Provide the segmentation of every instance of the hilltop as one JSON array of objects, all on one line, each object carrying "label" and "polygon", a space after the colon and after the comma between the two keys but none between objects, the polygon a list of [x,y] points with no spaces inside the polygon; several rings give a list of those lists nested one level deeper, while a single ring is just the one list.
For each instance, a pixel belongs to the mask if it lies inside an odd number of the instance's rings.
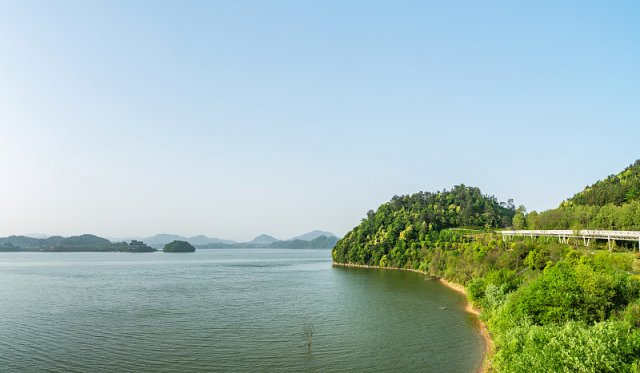
[{"label": "hilltop", "polygon": [[270,245],[271,248],[278,248],[301,249],[332,249],[339,239],[335,236],[329,236],[321,235],[311,240],[293,239],[285,241],[279,241],[275,242]]},{"label": "hilltop", "polygon": [[261,234],[246,244],[253,245],[269,245],[273,243],[280,241],[274,237],[271,236],[266,234]]},{"label": "hilltop", "polygon": [[163,249],[163,252],[168,253],[190,253],[195,252],[196,249],[189,243],[185,241],[184,241],[175,240],[165,245]]},{"label": "hilltop", "polygon": [[381,205],[376,211],[370,210],[360,224],[338,241],[333,252],[334,261],[373,265],[386,265],[402,267],[406,265],[412,266],[419,261],[421,247],[440,241],[441,232],[448,228],[464,227],[481,229],[490,228],[502,228],[510,225],[515,212],[512,202],[500,203],[495,197],[483,195],[479,188],[458,185],[449,190],[445,190],[433,193],[429,192],[421,192],[410,195],[394,196],[391,201]]},{"label": "hilltop", "polygon": [[329,237],[337,237],[336,235],[330,232],[323,231],[319,230],[313,230],[313,231],[297,236],[290,238],[289,241],[295,240],[310,241],[311,241],[318,238],[322,236]]},{"label": "hilltop", "polygon": [[582,205],[591,206],[603,206],[608,204],[612,204],[618,206],[628,203],[640,200],[640,160],[636,160],[635,162],[617,174],[608,176],[607,178],[598,181],[592,185],[586,187],[563,203],[562,206]]},{"label": "hilltop", "polygon": [[617,174],[611,175],[588,186],[567,200],[562,202],[558,208],[545,211],[540,213],[533,211],[527,214],[523,207],[519,209],[514,225],[516,228],[543,229],[595,229],[618,230],[640,230],[640,160],[637,161]]}]

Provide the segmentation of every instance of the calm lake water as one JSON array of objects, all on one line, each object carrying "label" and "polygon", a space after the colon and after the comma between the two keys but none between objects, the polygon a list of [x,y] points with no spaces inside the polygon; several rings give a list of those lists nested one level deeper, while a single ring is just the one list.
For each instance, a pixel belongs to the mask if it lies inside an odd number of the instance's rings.
[{"label": "calm lake water", "polygon": [[[0,371],[174,372],[249,371],[382,371],[473,372],[482,362],[483,342],[472,316],[463,311],[464,297],[417,273],[351,268],[332,268],[329,250],[234,249],[230,250],[200,250],[193,254],[63,253],[0,253]],[[304,327],[313,324],[312,348],[306,346]]]}]

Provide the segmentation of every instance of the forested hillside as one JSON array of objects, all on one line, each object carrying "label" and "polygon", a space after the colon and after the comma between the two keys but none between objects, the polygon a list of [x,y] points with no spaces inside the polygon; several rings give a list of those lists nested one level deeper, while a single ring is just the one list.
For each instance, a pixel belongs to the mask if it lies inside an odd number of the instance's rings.
[{"label": "forested hillside", "polygon": [[514,221],[514,227],[518,229],[594,229],[617,230],[640,230],[640,160],[637,161],[616,175],[612,175],[588,187],[562,203],[558,208],[538,213],[534,211],[528,214],[523,209],[519,209],[517,217]]},{"label": "forested hillside", "polygon": [[420,250],[425,247],[429,247],[442,240],[446,240],[447,233],[441,230],[456,227],[479,228],[496,228],[509,226],[515,211],[512,203],[499,203],[495,197],[483,195],[478,188],[459,185],[448,191],[432,193],[428,192],[420,192],[412,195],[394,196],[391,201],[382,205],[375,211],[369,211],[362,222],[337,243],[333,251],[334,261],[374,265],[379,265],[381,261],[386,265],[403,267],[407,265],[411,267],[418,267],[420,260]]},{"label": "forested hillside", "polygon": [[[616,184],[632,184],[637,176],[637,163],[623,172],[624,177],[610,177],[594,186],[584,195],[580,193],[559,208],[541,214],[533,213],[527,215],[524,208],[518,208],[517,215],[512,204],[500,204],[494,198],[482,195],[478,189],[459,186],[450,191],[397,197],[368,213],[362,222],[337,243],[332,253],[335,262],[413,269],[465,285],[471,301],[482,308],[481,318],[488,327],[496,347],[495,355],[490,357],[493,372],[640,372],[640,256],[623,247],[612,254],[593,243],[587,248],[577,241],[562,244],[552,240],[529,238],[518,238],[504,242],[500,235],[482,228],[504,227],[512,224],[537,228],[562,228],[582,226],[604,228],[631,226],[640,222],[637,203],[630,186],[621,187]],[[624,194],[626,199],[605,196],[608,190],[617,196]],[[601,205],[583,205],[574,201],[605,204]]]},{"label": "forested hillside", "polygon": [[616,175],[611,175],[603,180],[598,181],[594,184],[585,188],[584,190],[576,194],[562,205],[578,205],[603,206],[609,204],[617,205],[618,206],[627,203],[640,200],[640,160],[636,160],[635,163],[629,166]]}]

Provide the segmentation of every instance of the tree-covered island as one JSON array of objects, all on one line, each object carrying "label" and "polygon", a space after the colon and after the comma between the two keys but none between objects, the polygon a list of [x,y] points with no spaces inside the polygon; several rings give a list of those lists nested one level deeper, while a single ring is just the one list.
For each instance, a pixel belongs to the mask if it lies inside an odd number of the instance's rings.
[{"label": "tree-covered island", "polygon": [[66,237],[56,236],[45,238],[38,238],[23,236],[16,236],[0,237],[0,252],[23,252],[27,251],[46,252],[130,252],[134,253],[145,252],[153,252],[157,250],[145,244],[141,241],[133,240],[128,244],[125,242],[112,242],[104,238],[89,234],[83,234],[84,235]]},{"label": "tree-covered island", "polygon": [[163,252],[168,253],[188,253],[195,252],[196,249],[192,245],[185,241],[177,240],[175,240],[165,245],[163,249]]},{"label": "tree-covered island", "polygon": [[516,238],[505,242],[496,230],[514,225],[518,228],[545,229],[640,229],[640,161],[619,173],[588,187],[553,210],[527,213],[524,207],[514,208],[512,203],[499,203],[494,197],[483,195],[479,189],[461,185],[441,192],[397,196],[374,211],[369,211],[363,221],[337,243],[332,252],[333,262],[374,266],[412,269],[465,285],[471,302],[482,309],[480,318],[487,326],[495,345],[495,351],[489,358],[490,370],[501,372],[640,372],[640,259],[637,242],[619,242],[612,253],[605,249],[606,243],[596,242],[585,248],[582,241],[570,240],[568,244],[542,238]]}]

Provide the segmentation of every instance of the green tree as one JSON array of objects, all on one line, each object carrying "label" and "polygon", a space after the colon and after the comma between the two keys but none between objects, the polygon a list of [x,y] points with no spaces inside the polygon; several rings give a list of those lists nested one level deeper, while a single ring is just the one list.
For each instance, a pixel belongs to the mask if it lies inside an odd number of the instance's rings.
[{"label": "green tree", "polygon": [[513,227],[516,229],[524,229],[527,227],[526,212],[526,208],[522,205],[520,205],[516,210],[513,219]]}]

